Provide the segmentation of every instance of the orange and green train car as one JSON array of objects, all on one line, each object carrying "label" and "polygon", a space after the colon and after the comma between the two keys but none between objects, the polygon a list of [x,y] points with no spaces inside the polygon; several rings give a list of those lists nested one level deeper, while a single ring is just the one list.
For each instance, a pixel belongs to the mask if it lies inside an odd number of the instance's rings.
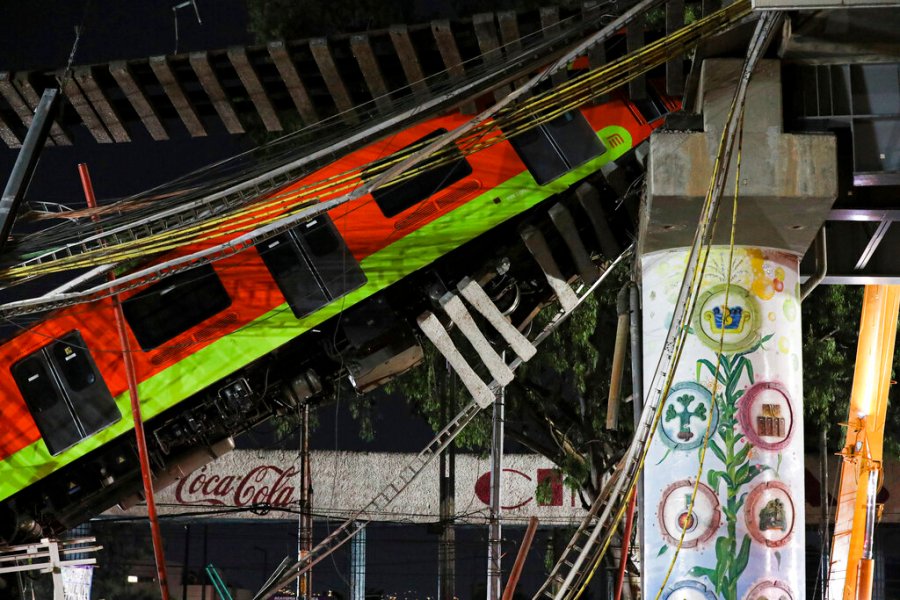
[{"label": "orange and green train car", "polygon": [[[645,140],[655,125],[631,101],[616,99],[570,112],[549,123],[398,184],[350,202],[241,253],[122,295],[124,312],[139,379],[139,392],[158,486],[163,486],[229,447],[230,437],[279,411],[286,411],[348,378],[359,392],[370,389],[422,359],[409,316],[428,302],[428,284],[452,283],[435,266],[442,261],[463,275],[496,258],[494,248],[502,244],[499,232],[549,198],[560,194]],[[140,488],[125,375],[110,299],[59,310],[0,345],[0,543],[66,529],[134,495]],[[464,115],[450,114],[422,122],[349,154],[279,192],[367,165],[442,130],[451,130],[467,121]]]}]

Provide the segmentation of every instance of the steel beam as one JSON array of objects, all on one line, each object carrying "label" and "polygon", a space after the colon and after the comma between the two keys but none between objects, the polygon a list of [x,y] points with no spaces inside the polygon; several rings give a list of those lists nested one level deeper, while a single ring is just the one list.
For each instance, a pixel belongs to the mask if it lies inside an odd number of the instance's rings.
[{"label": "steel beam", "polygon": [[[443,62],[451,80],[461,80],[465,75],[465,69],[449,20],[436,20],[431,22],[432,33]],[[460,107],[460,111],[464,114],[475,114],[477,110],[474,102],[464,104]]]},{"label": "steel beam", "polygon": [[367,34],[351,35],[350,42],[351,50],[358,63],[370,93],[380,112],[389,112],[393,104],[388,95],[388,89]]},{"label": "steel beam", "polygon": [[84,93],[115,142],[130,142],[130,137],[121,123],[119,117],[95,79],[91,67],[80,67],[75,69],[74,76]]},{"label": "steel beam", "polygon": [[[821,283],[836,285],[900,284],[900,261],[895,260],[900,253],[900,230],[890,226],[900,219],[900,209],[836,209],[831,211],[825,225],[830,239],[835,241],[827,246],[828,271]],[[801,264],[801,275],[810,276],[815,272],[814,252],[807,252]]]},{"label": "steel beam", "polygon": [[[684,92],[684,57],[679,55],[666,63],[665,79],[666,83],[666,93],[673,96],[681,96]],[[671,34],[684,26],[684,0],[669,0],[666,4],[666,33]]]},{"label": "steel beam", "polygon": [[310,50],[338,110],[344,120],[355,121],[358,119],[353,112],[353,103],[345,84],[336,66],[327,38],[315,38],[309,41]]},{"label": "steel beam", "polygon": [[113,140],[88,100],[82,92],[74,78],[64,76],[60,72],[59,77],[62,83],[62,92],[68,98],[69,102],[77,113],[88,130],[98,143],[112,143]]},{"label": "steel beam", "polygon": [[[503,55],[497,36],[497,29],[495,25],[495,18],[493,13],[480,13],[473,16],[472,21],[481,54],[481,58],[485,64],[495,64],[501,62]],[[493,95],[495,100],[499,100],[509,94],[511,90],[510,85],[505,85],[494,90]]]},{"label": "steel beam", "polygon": [[236,134],[245,132],[243,125],[234,110],[211,65],[206,51],[192,52],[189,56],[189,62],[202,87],[206,93],[218,115],[229,133]]},{"label": "steel beam", "polygon": [[268,51],[299,113],[305,124],[312,124],[320,120],[313,103],[292,61],[284,42],[277,41],[267,44]]},{"label": "steel beam", "polygon": [[206,137],[207,133],[194,108],[189,101],[169,64],[166,56],[154,56],[149,59],[149,64],[156,77],[187,130],[192,137]]},{"label": "steel beam", "polygon": [[389,28],[389,34],[407,80],[415,96],[420,98],[427,96],[429,92],[417,54],[412,42],[406,25],[394,25]]},{"label": "steel beam", "polygon": [[[539,9],[540,21],[543,34],[545,38],[552,38],[559,35],[560,31],[559,16],[559,9],[555,6],[546,6]],[[551,80],[555,86],[566,82],[568,78],[568,74],[565,69],[561,69],[554,72],[551,76]]]},{"label": "steel beam", "polygon": [[21,147],[21,142],[11,127],[0,114],[0,139],[10,148],[17,148]]},{"label": "steel beam", "polygon": [[[631,53],[640,49],[645,45],[644,34],[644,22],[637,21],[629,24],[626,28],[626,44],[627,52]],[[628,84],[628,91],[629,97],[633,100],[641,100],[646,99],[646,80],[644,74],[630,80]]]},{"label": "steel beam", "polygon": [[115,61],[109,64],[109,71],[126,97],[153,140],[160,141],[169,139],[168,134],[155,109],[149,101],[138,83],[135,79],[126,61]]},{"label": "steel beam", "polygon": [[[36,109],[40,101],[40,96],[36,91],[30,82],[27,73],[18,73],[13,78],[13,83],[33,113]],[[71,145],[73,142],[55,119],[51,125],[50,134],[51,138],[56,145],[62,146]]]},{"label": "steel beam", "polygon": [[[30,128],[33,118],[33,112],[12,82],[12,74],[8,71],[0,72],[0,93],[11,107],[26,128]],[[52,141],[48,140],[48,144],[52,145]]]},{"label": "steel beam", "polygon": [[250,62],[244,47],[232,47],[227,50],[227,55],[230,61],[256,109],[267,131],[282,131],[283,127],[260,79]]}]

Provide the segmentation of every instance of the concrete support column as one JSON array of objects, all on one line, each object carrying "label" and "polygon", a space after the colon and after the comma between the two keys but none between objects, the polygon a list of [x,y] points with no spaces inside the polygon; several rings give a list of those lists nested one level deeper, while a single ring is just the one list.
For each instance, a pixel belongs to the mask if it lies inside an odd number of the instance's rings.
[{"label": "concrete support column", "polygon": [[[645,597],[654,597],[680,544],[679,555],[662,597],[693,600],[779,598],[798,600],[804,598],[804,526],[801,338],[797,255],[783,251],[743,246],[735,249],[730,284],[728,277],[729,248],[713,247],[690,326],[692,330],[664,403],[662,417],[645,466],[645,547],[654,550],[645,552]],[[643,256],[645,369],[651,373],[662,349],[688,249],[673,249]],[[694,489],[707,427],[710,439],[695,496]]]},{"label": "concrete support column", "polygon": [[[735,248],[729,248],[735,168],[732,163],[704,275],[688,325],[689,333],[670,388],[661,399],[662,413],[645,465],[642,508],[644,517],[643,597],[667,600],[800,600],[805,598],[805,569],[802,364],[798,262],[821,226],[836,195],[836,159],[834,141],[830,136],[793,135],[782,132],[780,63],[762,60],[750,84],[745,112]],[[656,132],[651,139],[647,197],[641,217],[640,253],[642,284],[645,389],[649,389],[673,314],[698,216],[712,173],[717,148],[741,66],[741,60],[709,60],[704,63],[697,98],[703,112],[703,132]]]}]

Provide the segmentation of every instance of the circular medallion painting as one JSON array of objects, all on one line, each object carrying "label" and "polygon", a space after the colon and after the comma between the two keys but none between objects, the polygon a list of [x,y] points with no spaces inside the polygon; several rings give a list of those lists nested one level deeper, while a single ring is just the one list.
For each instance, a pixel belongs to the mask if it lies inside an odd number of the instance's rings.
[{"label": "circular medallion painting", "polygon": [[713,591],[707,588],[707,586],[699,581],[685,580],[676,583],[669,588],[661,600],[716,600],[717,598]]},{"label": "circular medallion painting", "polygon": [[761,320],[761,310],[758,303],[745,288],[732,283],[728,286],[721,284],[714,285],[700,295],[693,319],[694,332],[703,344],[712,349],[718,350],[721,339],[723,352],[736,352],[748,350],[759,340],[759,332]]},{"label": "circular medallion painting", "polygon": [[[665,400],[659,426],[662,441],[669,447],[678,450],[693,450],[702,444],[708,428],[712,437],[715,433],[718,422],[718,409],[712,401],[710,391],[698,383],[692,382],[680,382],[671,387]],[[708,423],[711,417],[712,423]]]},{"label": "circular medallion painting", "polygon": [[794,430],[794,417],[792,403],[786,387],[779,382],[757,382],[746,390],[740,401],[738,419],[743,432],[751,443],[760,450],[780,451],[789,444]]},{"label": "circular medallion painting", "polygon": [[692,480],[685,479],[670,484],[663,492],[658,507],[657,515],[661,532],[669,544],[676,545],[684,530],[684,539],[681,548],[693,548],[709,540],[715,533],[719,525],[721,515],[719,501],[714,491],[701,482],[698,487],[692,510],[689,511],[694,485]]},{"label": "circular medallion painting", "polygon": [[786,544],[791,539],[795,518],[795,506],[789,489],[783,482],[771,481],[759,485],[751,491],[745,504],[745,521],[748,532],[758,542],[772,548],[777,548]]},{"label": "circular medallion painting", "polygon": [[744,600],[793,600],[793,596],[788,585],[780,581],[762,581],[753,587],[744,598]]}]

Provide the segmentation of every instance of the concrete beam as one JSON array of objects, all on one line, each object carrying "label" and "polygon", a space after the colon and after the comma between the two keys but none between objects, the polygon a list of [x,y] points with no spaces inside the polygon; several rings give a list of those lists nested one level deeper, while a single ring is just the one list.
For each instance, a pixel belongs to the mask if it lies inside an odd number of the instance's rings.
[{"label": "concrete beam", "polygon": [[305,124],[312,124],[320,120],[313,103],[291,59],[288,51],[283,41],[276,41],[268,44],[267,49],[299,113]]},{"label": "concrete beam", "polygon": [[415,96],[421,98],[429,96],[429,92],[417,54],[412,42],[406,25],[392,25],[389,29],[389,34],[407,80]]},{"label": "concrete beam", "polygon": [[350,42],[351,50],[359,65],[368,88],[379,111],[384,112],[390,111],[392,103],[388,95],[388,89],[367,34],[351,35]]},{"label": "concrete beam", "polygon": [[150,67],[189,133],[193,137],[200,137],[208,135],[195,110],[187,98],[168,62],[166,56],[154,56],[149,59]]},{"label": "concrete beam", "polygon": [[95,80],[91,67],[79,67],[74,70],[74,76],[82,90],[115,142],[129,142],[130,138],[120,120],[118,115],[100,87]]},{"label": "concrete beam", "polygon": [[[835,139],[829,135],[795,135],[782,133],[780,66],[779,61],[762,61],[750,84],[745,111],[740,189],[738,203],[737,244],[784,249],[803,255],[824,221],[837,194],[837,160]],[[704,114],[704,131],[696,133],[657,131],[651,137],[650,166],[647,174],[648,190],[640,221],[640,253],[690,245],[711,176],[722,128],[742,64],[740,60],[718,59],[704,61],[698,98]],[[714,244],[728,244],[732,202],[722,200]],[[728,195],[734,188],[735,163],[733,159],[726,188]]]},{"label": "concrete beam", "polygon": [[[29,80],[27,73],[18,73],[13,78],[13,83],[33,113],[40,101],[40,96],[34,88]],[[72,140],[55,119],[51,125],[50,134],[51,138],[56,145],[61,146],[72,145]]]},{"label": "concrete beam", "polygon": [[250,62],[244,47],[232,47],[227,50],[227,55],[230,61],[256,109],[267,131],[282,131],[283,127],[269,98],[256,72]]},{"label": "concrete beam", "polygon": [[209,61],[208,53],[204,51],[190,53],[189,62],[202,87],[206,93],[218,115],[229,133],[236,134],[244,133],[245,130],[229,99],[221,85]]},{"label": "concrete beam", "polygon": [[353,110],[353,103],[345,84],[337,68],[327,38],[315,38],[309,41],[310,50],[338,110],[343,116],[344,120],[356,122],[357,118]]},{"label": "concrete beam", "polygon": [[68,98],[69,102],[91,134],[98,143],[112,143],[113,140],[88,100],[82,92],[74,78],[68,77],[62,77],[60,73],[60,78],[62,81],[62,92]]},{"label": "concrete beam", "polygon": [[155,109],[149,101],[131,72],[126,61],[116,61],[109,64],[109,71],[134,109],[142,123],[152,138],[157,141],[167,140],[169,137]]}]

